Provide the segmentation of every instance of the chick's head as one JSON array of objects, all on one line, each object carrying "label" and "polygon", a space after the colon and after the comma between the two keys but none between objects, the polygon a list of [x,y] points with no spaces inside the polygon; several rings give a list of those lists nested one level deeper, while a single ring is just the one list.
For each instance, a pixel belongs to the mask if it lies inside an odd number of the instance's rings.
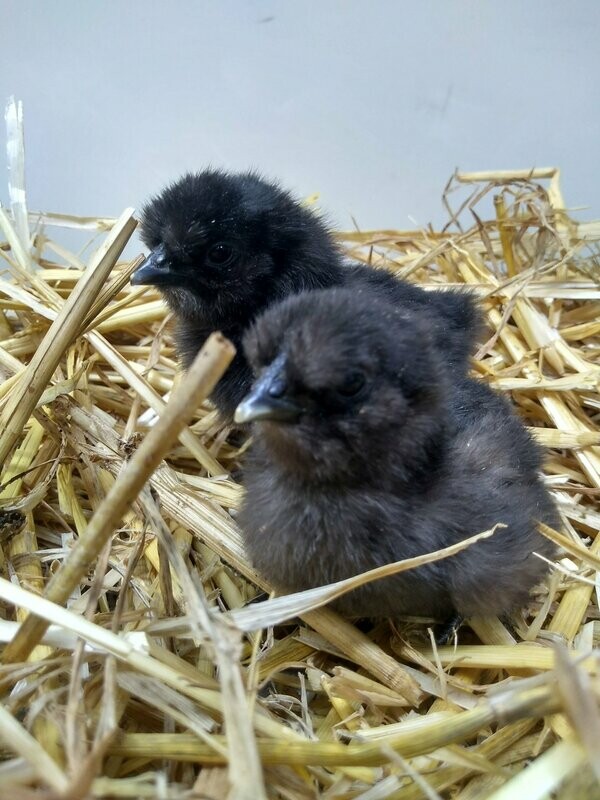
[{"label": "chick's head", "polygon": [[408,462],[428,443],[443,422],[442,408],[447,380],[424,320],[417,314],[378,300],[367,290],[339,288],[303,293],[272,307],[257,320],[244,339],[245,353],[257,377],[251,392],[238,407],[235,418],[240,422],[256,421],[259,434],[274,459],[293,471],[320,479],[361,479],[369,465],[392,458]]},{"label": "chick's head", "polygon": [[319,283],[319,273],[326,275],[338,257],[326,229],[318,217],[303,207],[275,184],[265,180],[254,173],[233,174],[215,170],[209,170],[199,173],[189,174],[168,187],[144,207],[141,220],[141,236],[151,254],[133,276],[133,284],[153,284],[159,287],[173,311],[181,317],[221,326],[233,322],[242,325],[273,300],[295,287],[300,290]]}]

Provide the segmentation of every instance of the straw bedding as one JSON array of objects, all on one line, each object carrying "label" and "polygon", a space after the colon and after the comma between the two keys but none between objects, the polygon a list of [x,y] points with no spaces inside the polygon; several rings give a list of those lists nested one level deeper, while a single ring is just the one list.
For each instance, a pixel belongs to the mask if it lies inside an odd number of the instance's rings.
[{"label": "straw bedding", "polygon": [[[0,785],[14,797],[309,798],[491,798],[600,797],[597,569],[600,565],[600,436],[599,417],[600,293],[597,254],[600,224],[577,224],[563,209],[558,170],[454,175],[444,195],[450,223],[443,230],[356,232],[338,235],[349,254],[432,289],[466,285],[478,292],[490,327],[472,367],[480,379],[509,394],[536,438],[548,448],[544,473],[561,512],[563,531],[544,530],[564,549],[546,584],[536,589],[527,608],[512,620],[473,619],[454,645],[436,648],[425,621],[407,619],[355,626],[319,604],[343,586],[284,599],[267,599],[265,586],[246,560],[234,516],[243,491],[231,476],[249,443],[232,445],[208,403],[196,403],[232,356],[218,339],[192,377],[182,383],[165,308],[155,290],[128,286],[136,262],[117,260],[136,224],[129,210],[117,220],[27,214],[23,196],[13,193],[13,214],[0,210],[0,570]],[[93,242],[77,255],[60,243],[65,227],[88,231]]]}]

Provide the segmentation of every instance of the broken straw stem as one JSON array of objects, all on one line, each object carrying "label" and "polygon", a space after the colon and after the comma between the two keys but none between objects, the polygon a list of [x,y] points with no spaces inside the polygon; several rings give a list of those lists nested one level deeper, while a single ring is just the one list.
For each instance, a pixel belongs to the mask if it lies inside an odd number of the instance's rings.
[{"label": "broken straw stem", "polygon": [[[84,537],[79,539],[62,566],[49,581],[43,597],[55,603],[64,604],[85,576],[123,516],[200,404],[212,391],[235,355],[235,347],[219,333],[213,333],[206,342],[187,373],[186,378],[176,390],[157,423],[149,432],[90,520]],[[3,661],[8,662],[24,661],[47,630],[48,621],[29,615],[3,653]]]}]

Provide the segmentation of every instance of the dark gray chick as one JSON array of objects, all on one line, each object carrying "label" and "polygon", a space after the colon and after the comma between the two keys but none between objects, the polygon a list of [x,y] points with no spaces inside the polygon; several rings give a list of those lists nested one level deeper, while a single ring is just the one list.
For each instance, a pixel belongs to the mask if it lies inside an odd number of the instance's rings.
[{"label": "dark gray chick", "polygon": [[244,339],[245,352],[258,376],[250,393],[237,408],[235,419],[241,423],[254,422],[254,444],[245,461],[246,496],[239,517],[249,555],[256,568],[279,590],[296,591],[336,581],[388,563],[437,550],[504,522],[507,527],[455,556],[403,574],[373,582],[342,597],[335,606],[350,616],[418,615],[446,619],[457,611],[460,616],[502,614],[525,604],[530,589],[547,573],[547,566],[533,551],[552,557],[553,545],[535,530],[537,520],[556,526],[558,516],[539,476],[541,453],[505,400],[484,385],[464,377],[452,379],[425,316],[413,309],[394,306],[366,289],[336,288],[304,293],[274,305],[259,318]]}]

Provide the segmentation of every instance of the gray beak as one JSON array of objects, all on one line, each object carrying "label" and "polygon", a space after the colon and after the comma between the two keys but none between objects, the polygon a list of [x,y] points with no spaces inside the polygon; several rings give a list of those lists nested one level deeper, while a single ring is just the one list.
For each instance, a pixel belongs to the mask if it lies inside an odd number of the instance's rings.
[{"label": "gray beak", "polygon": [[296,399],[287,395],[287,381],[285,377],[285,354],[277,357],[253,386],[251,391],[238,406],[235,412],[234,421],[238,424],[266,420],[291,423],[297,422],[304,409]]},{"label": "gray beak", "polygon": [[167,254],[163,245],[160,245],[152,251],[146,259],[136,271],[131,275],[130,282],[133,285],[153,285],[157,286],[174,284],[174,275]]}]

